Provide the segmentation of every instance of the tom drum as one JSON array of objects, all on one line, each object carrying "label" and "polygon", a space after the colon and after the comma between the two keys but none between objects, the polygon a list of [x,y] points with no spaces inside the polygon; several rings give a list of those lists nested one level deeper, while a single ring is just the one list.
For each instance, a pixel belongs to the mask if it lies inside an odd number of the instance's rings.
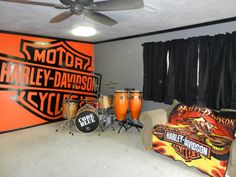
[{"label": "tom drum", "polygon": [[111,97],[107,95],[101,95],[98,99],[98,108],[101,109],[107,109],[113,106],[112,105]]},{"label": "tom drum", "polygon": [[65,119],[74,119],[76,116],[79,106],[78,102],[74,100],[70,100],[66,101],[63,101],[62,106],[62,117]]}]

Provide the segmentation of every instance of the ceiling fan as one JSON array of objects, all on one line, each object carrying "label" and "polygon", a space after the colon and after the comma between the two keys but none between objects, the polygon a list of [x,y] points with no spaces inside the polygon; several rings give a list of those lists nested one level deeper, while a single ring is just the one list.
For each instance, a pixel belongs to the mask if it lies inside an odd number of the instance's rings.
[{"label": "ceiling fan", "polygon": [[110,26],[114,25],[118,22],[110,17],[99,12],[97,11],[116,11],[127,10],[143,8],[144,6],[143,0],[102,0],[97,1],[91,0],[60,0],[61,4],[57,4],[45,2],[39,2],[28,0],[0,0],[6,2],[19,3],[32,5],[45,6],[53,7],[57,9],[64,9],[67,11],[64,11],[50,20],[50,23],[57,23],[61,22],[65,20],[73,15],[80,15],[82,14],[91,19],[97,22]]}]

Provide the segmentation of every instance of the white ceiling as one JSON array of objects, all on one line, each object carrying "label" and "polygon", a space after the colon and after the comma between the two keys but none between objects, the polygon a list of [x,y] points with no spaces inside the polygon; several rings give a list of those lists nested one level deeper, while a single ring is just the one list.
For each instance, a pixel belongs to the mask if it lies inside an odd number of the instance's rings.
[{"label": "white ceiling", "polygon": [[[234,17],[236,17],[236,0],[157,0],[144,0],[144,8],[140,9],[121,11],[117,11],[101,12],[117,20],[118,24],[111,26],[107,26],[93,21],[82,15],[74,15],[68,19],[60,23],[49,23],[49,20],[63,11],[62,9],[56,9],[52,7],[46,7],[15,3],[12,3],[0,1],[0,30],[30,34],[61,38],[69,39],[92,42],[96,42],[124,37],[146,33],[196,24],[223,19]],[[91,26],[95,27],[98,32],[95,36],[86,38],[84,37],[76,37],[71,34],[72,29],[81,25]],[[59,0],[36,0],[39,2],[47,2],[60,4]]]}]

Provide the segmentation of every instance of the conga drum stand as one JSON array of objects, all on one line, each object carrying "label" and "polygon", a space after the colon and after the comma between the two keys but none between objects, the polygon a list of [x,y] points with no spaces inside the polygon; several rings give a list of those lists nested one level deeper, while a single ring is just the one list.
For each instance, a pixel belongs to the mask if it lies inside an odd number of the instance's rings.
[{"label": "conga drum stand", "polygon": [[130,129],[131,127],[135,127],[139,132],[141,130],[138,130],[143,128],[144,127],[135,123],[133,123],[135,122],[129,119],[127,121],[128,126],[129,125],[131,125],[127,128]]},{"label": "conga drum stand", "polygon": [[119,127],[118,133],[120,133],[121,129],[124,128],[126,132],[128,130],[127,123],[127,121],[125,120],[121,121],[119,121],[120,129]]}]

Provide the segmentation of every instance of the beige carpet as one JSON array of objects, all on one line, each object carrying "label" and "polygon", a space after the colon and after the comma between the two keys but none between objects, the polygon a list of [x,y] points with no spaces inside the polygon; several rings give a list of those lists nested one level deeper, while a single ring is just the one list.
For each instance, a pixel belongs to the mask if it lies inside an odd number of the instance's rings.
[{"label": "beige carpet", "polygon": [[155,153],[151,151],[146,151],[141,143],[140,134],[134,127],[125,132],[123,128],[120,134],[117,133],[118,129],[117,124],[114,132],[111,128],[103,132],[100,137],[96,131],[88,134],[78,132],[74,130],[74,136],[70,135],[68,130],[61,131],[57,132],[55,131],[60,123],[54,123],[0,135],[0,177],[171,177],[204,177],[205,175],[196,169],[188,167],[181,163]]}]

